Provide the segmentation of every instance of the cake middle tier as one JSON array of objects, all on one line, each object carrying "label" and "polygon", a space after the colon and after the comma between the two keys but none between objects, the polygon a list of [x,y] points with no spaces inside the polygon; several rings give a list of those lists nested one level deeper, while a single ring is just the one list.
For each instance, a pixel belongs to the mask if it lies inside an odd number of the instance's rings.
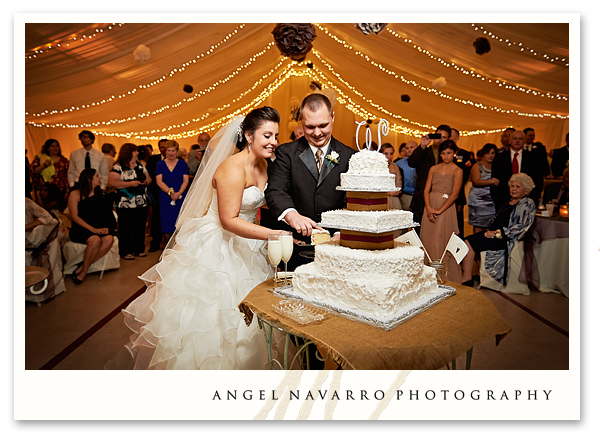
[{"label": "cake middle tier", "polygon": [[413,226],[413,213],[409,211],[405,211],[396,209],[381,211],[352,211],[345,209],[323,212],[321,218],[320,226],[338,229],[352,230],[370,233],[383,233]]}]

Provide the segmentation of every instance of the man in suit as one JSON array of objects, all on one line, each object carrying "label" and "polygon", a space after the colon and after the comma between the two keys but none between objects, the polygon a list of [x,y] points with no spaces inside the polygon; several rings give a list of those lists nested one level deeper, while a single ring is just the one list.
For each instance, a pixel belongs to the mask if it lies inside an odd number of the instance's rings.
[{"label": "man in suit", "polygon": [[554,150],[552,159],[552,163],[551,167],[552,171],[552,175],[556,178],[561,178],[565,169],[567,168],[567,164],[569,160],[569,133],[566,136],[566,145],[560,148]]},{"label": "man in suit", "polygon": [[533,128],[525,128],[523,131],[525,135],[525,141],[523,149],[532,152],[534,157],[535,157],[539,167],[541,168],[542,176],[547,178],[550,174],[550,168],[546,148],[543,144],[539,142],[535,142],[535,132]]},{"label": "man in suit", "polygon": [[501,146],[502,147],[498,148],[498,153],[505,151],[510,149],[510,138],[511,134],[516,130],[510,126],[509,128],[505,129],[501,137]]},{"label": "man in suit", "polygon": [[[466,196],[464,189],[466,183],[469,179],[471,168],[476,161],[471,159],[470,152],[459,147],[458,151],[455,154],[454,162],[463,172],[463,176],[462,185],[457,199],[455,202],[459,232],[459,237],[464,238],[464,207],[467,203]],[[457,129],[451,128],[450,140],[452,140],[458,145],[460,135]]]},{"label": "man in suit", "polygon": [[151,240],[149,252],[154,252],[159,250],[163,237],[161,230],[159,199],[160,193],[160,189],[156,182],[156,171],[157,163],[165,158],[166,150],[166,145],[167,139],[162,139],[158,141],[158,146],[160,153],[150,156],[147,161],[146,166],[148,173],[152,180],[152,181],[148,188],[155,201],[152,206],[151,227]]},{"label": "man in suit", "polygon": [[538,162],[532,152],[523,149],[525,134],[521,131],[514,131],[511,135],[511,149],[497,154],[492,165],[492,178],[497,178],[499,182],[498,186],[491,186],[490,188],[492,197],[497,211],[505,205],[511,199],[509,191],[508,182],[511,176],[516,173],[524,173],[530,176],[535,184],[535,187],[528,196],[533,199],[537,207],[543,187],[543,176]]},{"label": "man in suit", "polygon": [[425,206],[424,202],[423,193],[429,170],[433,166],[439,162],[439,147],[442,142],[449,139],[451,132],[451,128],[447,125],[440,125],[436,130],[436,134],[440,134],[442,138],[431,141],[428,135],[423,136],[421,140],[421,145],[415,149],[408,159],[408,165],[417,170],[417,176],[416,185],[410,207],[413,214],[414,221],[420,223],[422,218],[423,212]]},{"label": "man in suit", "polygon": [[[345,192],[336,190],[340,183],[340,174],[347,171],[349,158],[356,151],[332,137],[334,115],[330,101],[322,94],[315,93],[306,97],[301,104],[300,114],[304,135],[293,142],[278,146],[275,151],[275,160],[269,168],[269,180],[265,193],[267,204],[273,216],[282,227],[292,231],[295,239],[309,243],[313,228],[318,228],[317,223],[321,221],[322,212],[344,208],[346,204]],[[296,251],[288,264],[288,270],[311,261],[299,258]]]}]

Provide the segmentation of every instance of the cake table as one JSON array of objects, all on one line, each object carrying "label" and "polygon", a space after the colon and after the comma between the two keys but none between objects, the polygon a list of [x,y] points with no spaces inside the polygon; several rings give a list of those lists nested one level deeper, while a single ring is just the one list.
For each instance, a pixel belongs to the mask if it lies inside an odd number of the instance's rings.
[{"label": "cake table", "polygon": [[490,300],[477,290],[461,285],[448,283],[456,290],[455,294],[390,331],[384,330],[323,311],[325,318],[318,322],[302,325],[274,311],[273,305],[277,305],[283,298],[272,295],[273,279],[269,279],[253,289],[239,306],[247,321],[258,318],[267,336],[271,326],[282,329],[287,334],[297,335],[315,343],[323,357],[333,360],[338,367],[347,370],[400,370],[439,369],[447,365],[463,353],[471,350],[474,345],[492,336],[496,338],[496,345],[513,329],[500,315]]}]

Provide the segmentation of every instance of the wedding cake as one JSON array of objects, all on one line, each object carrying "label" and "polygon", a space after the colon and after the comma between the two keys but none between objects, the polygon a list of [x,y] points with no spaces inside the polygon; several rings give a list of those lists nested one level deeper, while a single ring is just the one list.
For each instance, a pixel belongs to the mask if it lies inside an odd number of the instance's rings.
[{"label": "wedding cake", "polygon": [[436,269],[424,265],[424,252],[420,248],[394,240],[394,231],[417,226],[413,221],[412,212],[387,209],[387,192],[401,190],[395,187],[395,176],[390,174],[386,157],[377,151],[361,150],[350,158],[348,173],[341,173],[339,190],[347,191],[347,208],[322,213],[321,227],[340,229],[340,242],[327,242],[315,245],[315,261],[295,268],[293,280],[293,290],[284,295],[301,299],[344,316],[386,329],[390,329],[454,293],[454,289],[437,285]]}]

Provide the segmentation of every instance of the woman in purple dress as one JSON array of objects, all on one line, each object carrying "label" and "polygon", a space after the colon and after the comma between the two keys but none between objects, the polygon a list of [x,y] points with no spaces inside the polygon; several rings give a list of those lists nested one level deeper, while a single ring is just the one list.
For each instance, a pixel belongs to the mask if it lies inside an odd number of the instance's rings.
[{"label": "woman in purple dress", "polygon": [[181,208],[184,198],[184,192],[188,185],[189,174],[187,165],[184,161],[177,158],[179,146],[177,142],[173,140],[166,141],[166,156],[164,160],[157,163],[156,172],[156,180],[157,184],[161,190],[159,202],[160,202],[161,232],[168,235],[166,241],[175,230],[175,224]]}]

